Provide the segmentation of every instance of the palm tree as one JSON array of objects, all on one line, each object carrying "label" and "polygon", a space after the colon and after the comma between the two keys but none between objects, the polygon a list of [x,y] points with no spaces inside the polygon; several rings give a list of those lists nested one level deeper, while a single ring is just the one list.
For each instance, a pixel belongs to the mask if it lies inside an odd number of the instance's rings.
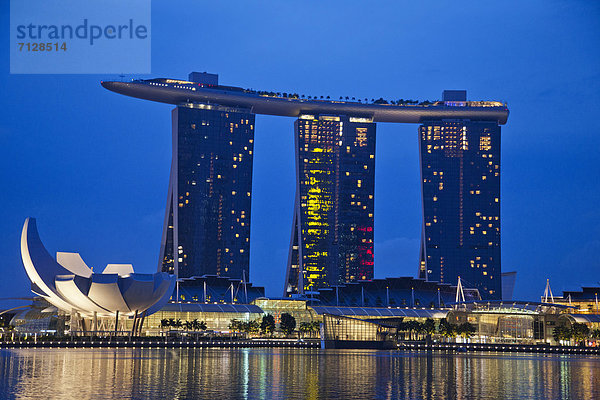
[{"label": "palm tree", "polygon": [[439,327],[439,332],[443,337],[448,338],[452,338],[456,336],[457,334],[457,329],[456,325],[449,323],[446,319],[442,319],[440,322]]},{"label": "palm tree", "polygon": [[258,333],[260,329],[260,325],[258,321],[256,320],[252,320],[254,321],[249,321],[247,324],[246,332],[251,333]]},{"label": "palm tree", "polygon": [[299,331],[304,334],[312,331],[312,328],[311,323],[307,322],[301,322],[299,326]]},{"label": "palm tree", "polygon": [[232,319],[229,325],[229,329],[230,329],[235,332],[239,332],[243,330],[243,322],[240,321],[236,319]]},{"label": "palm tree", "polygon": [[476,327],[472,324],[468,322],[465,322],[460,325],[459,326],[457,331],[460,336],[466,339],[470,338],[474,335],[476,331]]},{"label": "palm tree", "polygon": [[199,323],[198,319],[194,319],[192,322],[192,329],[195,330],[199,330],[200,323]]},{"label": "palm tree", "polygon": [[433,319],[429,318],[424,322],[423,327],[423,329],[426,334],[430,335],[434,333],[435,331],[435,323]]},{"label": "palm tree", "polygon": [[161,327],[164,328],[169,326],[170,324],[170,323],[169,319],[164,318],[166,319],[161,319]]},{"label": "palm tree", "polygon": [[205,331],[207,329],[207,325],[205,321],[201,321],[198,326],[200,330]]},{"label": "palm tree", "polygon": [[590,331],[589,327],[586,325],[582,323],[574,323],[571,328],[572,334],[574,341],[580,344],[582,344],[583,341],[589,337]]},{"label": "palm tree", "polygon": [[311,322],[312,327],[312,331],[317,332],[321,331],[320,330],[320,325],[322,324],[318,321],[315,321]]}]

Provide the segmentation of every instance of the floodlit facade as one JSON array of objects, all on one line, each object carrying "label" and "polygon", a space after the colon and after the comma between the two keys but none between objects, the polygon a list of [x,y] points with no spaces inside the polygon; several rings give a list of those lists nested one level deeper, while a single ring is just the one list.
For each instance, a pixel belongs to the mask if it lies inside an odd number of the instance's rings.
[{"label": "floodlit facade", "polygon": [[296,195],[284,295],[288,296],[348,282],[373,279],[374,258],[374,205],[375,125],[370,119],[323,115],[302,115],[295,123],[296,171]]},{"label": "floodlit facade", "polygon": [[304,300],[293,300],[289,298],[260,298],[253,300],[252,303],[262,309],[264,313],[272,315],[274,318],[276,323],[280,323],[282,313],[290,314],[296,321],[298,326],[303,322],[321,322],[322,318],[308,305],[308,301]]},{"label": "floodlit facade", "polygon": [[325,348],[386,348],[391,349],[396,347],[395,339],[396,333],[396,328],[392,325],[372,321],[368,321],[337,315],[323,314],[323,343]]},{"label": "floodlit facade", "polygon": [[170,329],[161,326],[162,319],[171,319],[185,321],[191,321],[196,320],[205,322],[209,331],[226,332],[230,330],[229,326],[233,319],[246,322],[253,321],[258,321],[262,318],[263,312],[259,307],[253,305],[235,304],[175,303],[168,303],[157,312],[145,319],[142,331],[149,334],[158,334],[161,330]]},{"label": "floodlit facade", "polygon": [[591,285],[589,286],[584,286],[579,290],[575,290],[563,291],[562,296],[553,296],[551,292],[541,298],[541,302],[550,302],[555,304],[559,304],[572,307],[572,313],[583,314],[596,314],[600,316],[600,303],[599,298],[600,290],[600,286],[596,285]]},{"label": "floodlit facade", "polygon": [[532,302],[510,301],[512,302],[497,301],[470,302],[462,304],[449,311],[446,318],[449,323],[459,325],[466,322],[470,323],[476,328],[475,335],[471,341],[483,343],[554,343],[553,330],[559,324],[559,320],[568,316],[569,308],[561,305]]},{"label": "floodlit facade", "polygon": [[254,115],[246,110],[215,106],[207,106],[187,103],[172,110],[173,153],[167,203],[160,254],[159,270],[173,274],[180,278],[207,275],[215,275],[247,280],[249,276],[250,232],[252,177],[254,134]]},{"label": "floodlit facade", "polygon": [[23,227],[21,239],[21,253],[24,266],[32,285],[32,291],[65,313],[78,314],[83,318],[93,317],[94,325],[97,317],[118,316],[136,316],[143,313],[147,316],[159,309],[168,301],[175,284],[174,277],[165,273],[145,274],[134,273],[132,264],[109,264],[102,273],[94,273],[83,261],[78,253],[57,253],[56,259],[52,258],[41,242],[34,218],[27,218]]},{"label": "floodlit facade", "polygon": [[[483,299],[502,299],[500,208],[500,127],[496,121],[444,120],[431,120],[423,123],[419,129],[423,215],[423,225],[420,256],[419,277],[424,279],[455,284],[460,276],[467,286],[477,288]],[[466,101],[449,101],[446,103],[466,103]]]}]

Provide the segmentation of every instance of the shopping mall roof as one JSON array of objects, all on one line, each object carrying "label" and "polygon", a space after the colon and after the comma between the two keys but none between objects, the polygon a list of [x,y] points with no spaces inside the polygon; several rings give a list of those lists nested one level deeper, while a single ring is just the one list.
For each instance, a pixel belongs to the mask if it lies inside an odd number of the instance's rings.
[{"label": "shopping mall roof", "polygon": [[580,323],[600,323],[600,315],[598,314],[566,314],[565,317],[569,319],[573,322]]},{"label": "shopping mall roof", "polygon": [[359,316],[382,317],[402,317],[425,318],[445,318],[447,313],[450,310],[442,309],[412,308],[378,308],[356,307],[341,307],[319,306],[312,306],[311,308],[320,315],[324,314],[328,314],[340,316]]}]

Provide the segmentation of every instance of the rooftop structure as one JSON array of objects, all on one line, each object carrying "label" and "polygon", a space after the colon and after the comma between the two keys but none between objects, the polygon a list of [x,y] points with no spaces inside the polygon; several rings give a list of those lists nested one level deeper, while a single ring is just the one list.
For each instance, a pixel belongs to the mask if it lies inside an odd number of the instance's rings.
[{"label": "rooftop structure", "polygon": [[183,278],[179,280],[177,291],[178,292],[172,297],[178,301],[207,302],[212,303],[238,303],[247,304],[258,298],[265,297],[265,287],[256,286],[241,279],[237,279],[214,275],[205,275],[199,277]]},{"label": "rooftop structure", "polygon": [[[443,307],[456,300],[457,286],[407,277],[376,279],[368,281],[360,281],[353,283],[349,283],[328,288],[319,289],[314,305],[329,306],[372,307]],[[478,289],[466,289],[462,289],[467,302],[481,299]]]},{"label": "rooftop structure", "polygon": [[250,109],[252,113],[257,114],[297,117],[303,114],[331,114],[370,118],[374,122],[419,123],[426,120],[459,119],[494,121],[500,124],[506,124],[509,112],[506,104],[496,101],[446,101],[426,102],[419,104],[394,104],[382,99],[369,103],[356,101],[324,99],[310,99],[291,93],[259,91],[237,87],[164,78],[158,78],[147,80],[133,80],[129,82],[107,81],[100,82],[104,88],[117,93],[137,98],[176,105],[187,103],[203,103],[209,109],[211,104]]}]

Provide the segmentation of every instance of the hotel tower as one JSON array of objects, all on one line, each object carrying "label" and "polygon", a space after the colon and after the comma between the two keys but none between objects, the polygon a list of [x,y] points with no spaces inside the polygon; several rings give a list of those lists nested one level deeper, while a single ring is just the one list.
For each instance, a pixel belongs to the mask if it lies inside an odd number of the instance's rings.
[{"label": "hotel tower", "polygon": [[[478,121],[463,119],[432,119],[422,123],[419,128],[423,214],[423,225],[420,255],[419,278],[456,285],[459,275],[465,286],[477,288],[483,298],[501,299],[500,194],[500,127],[496,121]],[[462,91],[445,91],[443,101],[452,106],[466,105],[466,93]]]},{"label": "hotel tower", "polygon": [[375,156],[375,124],[369,119],[327,115],[306,115],[299,116],[295,123],[296,191],[290,247],[284,292],[284,296],[311,291],[339,284],[373,279],[374,241],[374,178]]}]

